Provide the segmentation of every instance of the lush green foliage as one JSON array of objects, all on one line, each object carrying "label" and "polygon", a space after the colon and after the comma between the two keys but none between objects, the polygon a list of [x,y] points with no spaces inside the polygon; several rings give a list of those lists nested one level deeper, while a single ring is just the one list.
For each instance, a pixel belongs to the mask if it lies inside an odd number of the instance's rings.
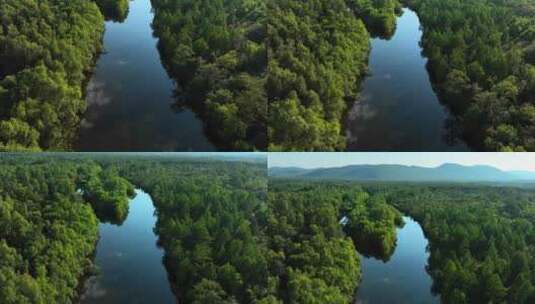
[{"label": "lush green foliage", "polygon": [[368,30],[372,35],[387,39],[391,37],[394,33],[396,28],[396,15],[399,15],[402,11],[400,2],[397,0],[347,0],[348,6],[350,7],[357,17],[361,18],[365,24]]},{"label": "lush green foliage", "polygon": [[[379,250],[366,251],[386,260],[395,243],[395,226],[400,223],[399,213],[384,201],[383,196],[369,196],[359,188],[348,189],[336,187],[307,187],[300,185],[271,184],[268,195],[265,164],[209,162],[184,162],[169,160],[148,161],[128,160],[123,163],[112,160],[119,172],[151,195],[157,209],[158,221],[155,230],[165,251],[165,263],[176,288],[180,302],[191,303],[348,303],[352,299],[360,278],[359,258],[354,243],[344,230],[358,242],[357,247],[377,246]],[[378,247],[374,242],[381,237],[385,238]],[[339,221],[344,217],[350,218],[343,226]]]},{"label": "lush green foliage", "polygon": [[159,39],[159,48],[164,62],[169,72],[177,81],[177,103],[179,107],[188,106],[205,118],[208,132],[223,149],[242,150],[265,149],[267,144],[266,131],[267,105],[264,87],[267,61],[265,42],[265,1],[257,0],[152,0],[155,16],[153,23],[155,34]]},{"label": "lush green foliage", "polygon": [[399,186],[389,185],[382,189],[375,187],[371,191],[385,192],[389,202],[416,219],[421,225],[430,243],[430,255],[428,271],[434,280],[433,289],[439,293],[443,303],[533,303],[535,299],[535,211],[535,191],[510,188],[455,186]]},{"label": "lush green foliage", "polygon": [[459,121],[469,142],[477,149],[495,151],[524,150],[535,151],[535,2],[531,0],[506,1],[500,0],[476,0],[468,1],[446,0],[405,0],[418,13],[424,30],[423,41],[424,54],[430,59],[429,68],[432,78],[436,83],[441,97],[460,117]]},{"label": "lush green foliage", "polygon": [[[84,186],[97,182],[84,180],[87,176],[80,172],[97,172],[102,170],[98,165],[92,162],[75,163],[71,162],[47,161],[17,158],[13,161],[6,158],[0,164],[0,240],[0,303],[14,303],[71,303],[77,296],[77,289],[83,276],[92,265],[91,259],[98,237],[98,221],[89,203],[85,203],[81,193],[88,192]],[[102,178],[101,184],[106,184],[109,193],[116,193],[124,188],[125,179],[116,184],[112,182],[121,179],[112,171],[102,171],[106,173],[91,178]],[[116,186],[121,189],[111,189]]]},{"label": "lush green foliage", "polygon": [[351,196],[345,195],[342,211],[347,220],[343,228],[354,240],[357,250],[364,255],[371,255],[381,259],[386,262],[394,252],[396,243],[396,232],[394,228],[404,225],[401,213],[387,203],[384,196],[379,194],[371,196],[366,192],[359,192]]},{"label": "lush green foliage", "polygon": [[395,227],[403,222],[400,215],[394,208],[386,204],[382,196],[370,196],[359,187],[346,187],[335,185],[293,183],[270,181],[269,198],[269,215],[266,229],[273,258],[272,274],[277,278],[279,297],[286,303],[350,303],[360,280],[360,265],[357,250],[364,254],[387,260],[395,247],[396,237]]},{"label": "lush green foliage", "polygon": [[179,162],[175,161],[161,162],[150,162],[130,161],[120,166],[122,173],[150,194],[157,210],[158,218],[155,230],[165,251],[165,263],[169,273],[175,284],[179,301],[188,303],[250,303],[267,295],[268,277],[268,257],[263,238],[259,235],[259,213],[266,209],[265,202],[267,188],[265,164],[259,164],[212,162]]},{"label": "lush green foliage", "polygon": [[267,185],[265,162],[255,162],[178,159],[173,157],[95,156],[89,161],[85,155],[40,155],[18,156],[4,155],[0,165],[0,303],[71,303],[76,296],[76,288],[91,264],[90,258],[98,237],[96,212],[104,221],[120,222],[127,210],[125,203],[132,192],[132,183],[146,190],[153,198],[158,218],[155,230],[165,251],[165,263],[180,301],[188,303],[350,303],[361,278],[358,252],[388,261],[396,242],[396,227],[402,225],[400,210],[420,223],[429,241],[430,254],[428,271],[434,280],[433,288],[445,303],[532,303],[535,299],[535,191],[511,188],[452,185],[423,186],[396,184],[369,184],[285,181],[273,180]]},{"label": "lush green foliage", "polygon": [[369,51],[369,34],[361,19],[367,23],[369,28],[382,34],[387,35],[393,32],[397,1],[361,0],[273,0],[268,3],[268,35],[269,71],[266,89],[268,93],[269,111],[268,133],[270,150],[323,150],[342,150],[346,145],[342,130],[342,120],[348,104],[356,99],[360,83],[366,70]]},{"label": "lush green foliage", "polygon": [[[297,197],[306,198],[306,209],[315,208],[310,206],[311,202],[319,201],[324,203],[321,227],[331,227],[326,206],[339,206],[345,231],[352,236],[358,251],[364,254],[369,250],[382,246],[383,250],[378,256],[387,259],[395,242],[395,226],[401,224],[399,210],[412,217],[420,223],[429,241],[430,256],[427,269],[434,280],[433,291],[439,294],[443,303],[533,303],[535,299],[535,204],[535,190],[529,189],[438,184],[427,186],[408,185],[396,183],[359,185],[343,182],[303,182],[283,180],[271,183],[269,196],[277,195],[277,199],[291,204],[278,204],[274,210],[282,210],[278,216],[285,221],[315,222],[315,216],[304,211],[298,212],[297,216],[286,208],[300,204]],[[299,234],[294,230],[289,229],[280,220],[276,227]],[[310,291],[306,290],[310,297],[318,297]],[[305,231],[315,231],[310,228]]]},{"label": "lush green foliage", "polygon": [[[83,97],[83,89],[87,75],[90,71],[102,46],[101,41],[104,29],[104,19],[95,2],[83,0],[1,0],[0,24],[0,150],[34,150],[43,149],[60,150],[69,149],[78,129],[80,118],[86,107]],[[121,11],[120,16],[125,15],[128,0],[100,0],[98,3],[117,4]]]},{"label": "lush green foliage", "polygon": [[104,30],[103,17],[95,4],[91,1],[75,0],[71,1],[53,0],[40,1],[32,0],[2,0],[0,15],[2,22],[0,29],[0,60],[0,150],[47,149],[68,149],[80,121],[79,116],[85,109],[85,103],[82,96],[82,86],[87,73],[90,69],[101,46],[101,38]]},{"label": "lush green foliage", "polygon": [[83,196],[86,201],[90,202],[96,214],[101,222],[110,222],[116,224],[121,224],[126,218],[128,214],[128,207],[129,201],[135,194],[133,185],[128,182],[123,178],[119,177],[116,171],[112,168],[103,169],[97,166],[85,167],[81,168],[79,173],[81,176],[79,186],[82,191]]},{"label": "lush green foliage", "polygon": [[277,278],[279,298],[286,303],[349,303],[360,279],[360,265],[357,253],[351,239],[345,236],[339,223],[339,212],[338,207],[341,201],[330,193],[321,193],[318,189],[308,188],[279,189],[270,184],[269,199],[270,210],[268,219],[267,234],[270,240],[269,245],[273,258],[272,274]]}]

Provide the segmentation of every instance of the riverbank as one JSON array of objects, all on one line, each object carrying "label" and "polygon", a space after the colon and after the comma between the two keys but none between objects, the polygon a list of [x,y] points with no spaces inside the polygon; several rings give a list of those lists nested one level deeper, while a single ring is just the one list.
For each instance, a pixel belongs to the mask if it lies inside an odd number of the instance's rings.
[{"label": "riverbank", "polygon": [[174,95],[176,86],[174,81],[170,79],[162,64],[157,46],[158,40],[154,37],[151,25],[154,17],[150,0],[131,1],[127,18],[121,22],[107,21],[103,41],[105,50],[99,57],[94,70],[86,87],[86,108],[73,149],[79,151],[212,151],[216,149],[208,139],[204,132],[203,122],[193,112],[186,108],[178,111],[172,107],[176,101]]},{"label": "riverbank", "polygon": [[88,279],[85,290],[81,298],[80,304],[105,303],[125,303],[134,301],[138,303],[177,303],[172,292],[165,268],[162,262],[163,250],[157,245],[158,237],[154,234],[153,229],[157,220],[151,197],[140,189],[136,189],[136,197],[129,202],[129,213],[124,223],[120,225],[104,224],[99,224],[100,238],[96,250],[95,263],[99,270],[96,275]]},{"label": "riverbank", "polygon": [[345,122],[347,142],[347,149],[351,151],[468,151],[469,149],[458,136],[455,126],[455,119],[444,105],[440,103],[431,82],[426,68],[428,60],[422,54],[420,43],[422,32],[418,16],[408,8],[403,8],[403,14],[397,18],[397,27],[392,37],[371,39],[371,52],[369,58],[369,75],[363,81],[358,99],[347,113]]}]

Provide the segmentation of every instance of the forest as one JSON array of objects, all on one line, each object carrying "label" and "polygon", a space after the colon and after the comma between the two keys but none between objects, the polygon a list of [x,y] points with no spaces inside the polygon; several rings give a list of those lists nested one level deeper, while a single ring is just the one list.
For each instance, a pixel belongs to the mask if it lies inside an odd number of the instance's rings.
[{"label": "forest", "polygon": [[388,186],[369,188],[372,193],[380,192],[385,194],[389,202],[401,211],[408,214],[420,223],[430,243],[430,254],[428,271],[434,281],[432,290],[439,293],[443,303],[533,303],[535,299],[535,204],[535,191],[513,188],[470,186]]},{"label": "forest", "polygon": [[121,22],[125,20],[128,14],[129,2],[131,0],[94,0],[100,9],[106,20],[112,20],[117,22]]},{"label": "forest", "polygon": [[93,258],[99,235],[98,224],[108,222],[119,225],[128,215],[128,203],[136,187],[149,193],[156,209],[157,221],[154,230],[164,251],[164,264],[177,299],[183,303],[352,303],[362,279],[361,255],[388,262],[396,249],[397,229],[404,225],[402,216],[409,216],[420,224],[429,243],[429,257],[427,271],[433,280],[432,292],[439,295],[442,303],[532,303],[535,299],[535,206],[535,189],[447,183],[370,183],[285,180],[267,178],[265,160],[231,160],[114,154],[94,155],[81,154],[33,155],[0,155],[0,303],[75,303],[84,280],[94,267]]},{"label": "forest", "polygon": [[374,0],[300,1],[276,0],[270,4],[268,23],[269,72],[267,86],[269,105],[269,118],[268,129],[270,150],[299,150],[314,151],[345,150],[342,120],[349,105],[357,100],[361,82],[367,75],[370,36],[388,39],[395,31],[396,15],[400,13],[401,5],[406,5],[417,12],[423,29],[423,55],[429,59],[427,67],[439,97],[453,112],[456,126],[461,130],[462,136],[472,149],[486,151],[535,151],[534,127],[535,116],[535,2],[531,0],[508,1],[492,0],[459,1],[455,0],[410,0],[396,1]]},{"label": "forest", "polygon": [[396,14],[400,12],[400,3],[396,0],[319,0],[305,1],[275,0],[268,3],[268,38],[269,70],[266,87],[268,97],[269,111],[268,134],[270,151],[323,151],[344,150],[346,144],[342,120],[349,107],[357,98],[361,82],[367,73],[370,33],[375,36],[389,37],[395,30]]},{"label": "forest", "polygon": [[[3,156],[0,165],[0,242],[0,303],[72,303],[78,296],[77,289],[86,273],[92,269],[92,258],[98,238],[98,226],[100,215],[107,220],[119,222],[128,208],[124,203],[132,193],[132,185],[126,180],[118,176],[116,171],[103,168],[95,162],[88,160],[70,162],[54,159],[39,159]],[[85,199],[85,194],[95,193],[90,201]]]},{"label": "forest", "polygon": [[[218,148],[226,150],[317,151],[345,150],[346,146],[344,119],[350,106],[359,98],[360,86],[369,73],[370,38],[378,37],[388,39],[394,34],[402,5],[408,6],[418,14],[423,33],[421,44],[430,76],[441,101],[455,113],[453,124],[460,129],[464,139],[472,149],[486,151],[535,151],[535,17],[535,1],[475,0],[471,1],[443,0],[235,0],[229,1],[151,0],[154,12],[152,25],[164,66],[177,85],[173,108],[178,112],[186,106],[202,118],[211,139]],[[76,137],[86,105],[85,86],[101,51],[105,20],[124,21],[128,13],[129,0],[2,0],[0,35],[0,151],[70,150]]]},{"label": "forest", "polygon": [[388,260],[396,241],[396,227],[402,225],[402,220],[399,212],[385,202],[381,194],[372,195],[359,187],[342,187],[333,184],[325,185],[301,183],[281,182],[270,180],[268,201],[270,209],[267,227],[270,249],[274,258],[271,276],[275,277],[278,284],[277,298],[283,303],[352,303],[361,278],[360,259],[358,253],[370,255],[383,260]]},{"label": "forest", "polygon": [[80,118],[86,107],[84,99],[84,87],[98,55],[102,50],[102,38],[104,30],[104,19],[103,14],[109,18],[116,16],[120,19],[126,16],[128,0],[97,0],[96,2],[83,0],[2,0],[0,14],[0,151],[55,150],[69,150],[79,126]]},{"label": "forest", "polygon": [[[128,211],[128,200],[133,193],[133,187],[140,188],[150,194],[155,205],[157,217],[155,231],[165,252],[164,263],[178,300],[187,303],[346,303],[352,299],[360,279],[360,265],[356,248],[386,260],[395,244],[395,226],[401,225],[399,212],[386,203],[384,195],[368,195],[360,188],[342,189],[338,187],[317,188],[306,185],[273,185],[268,194],[266,166],[263,161],[228,161],[160,157],[61,154],[57,155],[2,156],[0,175],[3,181],[0,190],[0,238],[1,242],[0,261],[0,302],[5,303],[71,303],[76,302],[78,291],[86,276],[93,268],[92,257],[98,238],[98,222],[122,223]],[[369,242],[371,250],[364,249]],[[339,222],[345,217],[344,226]]]},{"label": "forest", "polygon": [[470,184],[440,183],[436,184],[372,183],[359,184],[346,182],[309,182],[309,186],[318,189],[329,187],[338,187],[342,192],[357,188],[364,190],[367,195],[383,197],[388,205],[413,218],[421,225],[428,240],[430,254],[427,270],[433,279],[432,291],[439,295],[442,303],[532,303],[535,299],[534,275],[535,267],[535,225],[534,190],[511,187]]},{"label": "forest", "polygon": [[200,1],[192,0],[152,0],[155,17],[152,25],[155,34],[159,39],[158,46],[164,64],[168,72],[177,82],[176,96],[178,109],[187,106],[203,117],[209,134],[217,144],[225,149],[242,151],[265,150],[267,145],[266,125],[267,121],[267,105],[265,89],[267,59],[265,22],[266,18],[266,1],[260,0],[204,0]]},{"label": "forest", "polygon": [[[359,248],[382,259],[388,259],[395,244],[395,227],[402,224],[400,213],[387,204],[383,196],[369,196],[360,189],[316,189],[299,185],[286,188],[282,185],[268,185],[265,163],[228,163],[127,160],[123,162],[111,160],[121,175],[151,195],[156,207],[158,218],[155,230],[165,251],[165,263],[179,302],[189,303],[348,303],[352,298],[360,277],[360,269],[353,239],[359,240]],[[348,219],[344,227],[339,222],[344,215]]]},{"label": "forest", "polygon": [[404,3],[417,12],[423,27],[422,45],[425,57],[429,58],[428,70],[442,101],[452,108],[469,144],[476,150],[495,151],[535,151],[535,141],[535,2],[531,0],[505,1],[501,0],[477,0],[471,1],[443,0],[405,0]]},{"label": "forest", "polygon": [[255,224],[251,215],[264,207],[267,193],[266,171],[265,161],[234,161],[106,155],[69,154],[0,155],[0,235],[0,303],[76,303],[84,280],[94,268],[92,259],[98,238],[98,222],[109,222],[120,226],[128,214],[128,203],[134,192],[134,187],[147,189],[154,198],[158,219],[155,229],[166,252],[165,264],[178,289],[177,298],[186,299],[191,303],[224,303],[218,300],[244,297],[261,292],[267,286],[261,273],[267,266],[254,230]]}]

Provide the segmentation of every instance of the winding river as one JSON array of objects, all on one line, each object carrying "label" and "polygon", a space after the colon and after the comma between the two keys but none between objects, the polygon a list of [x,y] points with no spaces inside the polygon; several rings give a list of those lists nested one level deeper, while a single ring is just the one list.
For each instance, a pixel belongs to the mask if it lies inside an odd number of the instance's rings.
[{"label": "winding river", "polygon": [[150,195],[140,190],[136,190],[136,197],[130,202],[128,217],[122,225],[118,226],[111,224],[99,224],[100,238],[97,246],[95,262],[99,270],[97,275],[89,278],[85,285],[85,291],[81,297],[80,303],[85,304],[132,303],[159,303],[163,304],[176,302],[169,283],[166,270],[162,264],[163,250],[157,247],[157,237],[153,231],[156,221],[155,211]]},{"label": "winding river", "polygon": [[122,23],[106,22],[106,31],[104,37],[104,52],[97,62],[96,69],[87,86],[86,100],[88,105],[75,147],[79,151],[211,151],[215,149],[204,133],[202,121],[190,110],[174,111],[172,107],[175,84],[169,77],[162,65],[157,47],[157,40],[153,35],[151,24],[153,16],[150,0],[131,0],[128,18]]},{"label": "winding river", "polygon": [[361,304],[388,304],[392,303],[405,304],[425,304],[440,303],[439,298],[431,293],[432,278],[427,274],[425,267],[429,256],[427,249],[427,241],[419,224],[409,217],[403,217],[405,224],[403,228],[398,229],[397,236],[397,243],[395,251],[389,261],[385,263],[372,257],[367,257],[361,256],[362,282],[359,286],[356,303]]},{"label": "winding river", "polygon": [[421,55],[421,48],[419,44],[422,34],[418,17],[412,10],[405,8],[402,16],[398,17],[396,33],[388,40],[377,38],[372,40],[369,67],[371,75],[364,80],[360,97],[350,110],[346,122],[347,148],[352,151],[464,151],[468,150],[467,146],[457,138],[454,128],[455,123],[448,111],[439,101],[432,87],[426,67],[427,59]]}]

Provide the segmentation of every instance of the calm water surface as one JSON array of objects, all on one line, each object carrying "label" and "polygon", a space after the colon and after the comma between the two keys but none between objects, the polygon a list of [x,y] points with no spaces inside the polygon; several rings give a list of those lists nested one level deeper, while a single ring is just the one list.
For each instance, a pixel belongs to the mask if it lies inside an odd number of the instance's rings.
[{"label": "calm water surface", "polygon": [[422,34],[418,17],[414,12],[404,8],[403,15],[397,19],[397,29],[395,34],[390,40],[378,39],[372,39],[369,66],[371,75],[364,81],[360,97],[349,112],[346,124],[346,131],[348,139],[348,149],[355,151],[462,151],[467,150],[466,145],[456,139],[448,125],[449,112],[439,101],[433,90],[426,68],[427,59],[421,55],[421,48],[419,44]]},{"label": "calm water surface", "polygon": [[439,303],[439,298],[431,294],[431,290],[432,280],[425,270],[428,258],[428,253],[426,249],[428,243],[419,224],[408,217],[404,217],[405,226],[397,231],[397,245],[394,253],[390,260],[386,263],[374,258],[367,258],[361,255],[362,281],[358,290],[356,303],[363,304],[389,304],[393,303],[404,304],[416,304]]},{"label": "calm water surface", "polygon": [[130,303],[135,304],[148,303],[176,303],[167,278],[167,273],[162,263],[163,250],[156,246],[157,236],[152,232],[156,222],[153,203],[149,195],[136,189],[137,196],[130,202],[129,213],[125,222],[120,226],[109,224],[100,224],[100,239],[97,246],[95,262],[99,269],[99,275],[90,278],[86,283],[86,290],[81,299],[82,304]]},{"label": "calm water surface", "polygon": [[150,0],[135,0],[130,2],[129,16],[124,23],[107,22],[104,43],[105,52],[98,60],[96,69],[87,87],[87,97],[88,109],[85,115],[75,149],[81,151],[211,151],[215,149],[205,136],[202,123],[193,112],[188,110],[178,113],[172,110],[174,83],[168,76],[162,65],[151,26],[153,18]]}]

